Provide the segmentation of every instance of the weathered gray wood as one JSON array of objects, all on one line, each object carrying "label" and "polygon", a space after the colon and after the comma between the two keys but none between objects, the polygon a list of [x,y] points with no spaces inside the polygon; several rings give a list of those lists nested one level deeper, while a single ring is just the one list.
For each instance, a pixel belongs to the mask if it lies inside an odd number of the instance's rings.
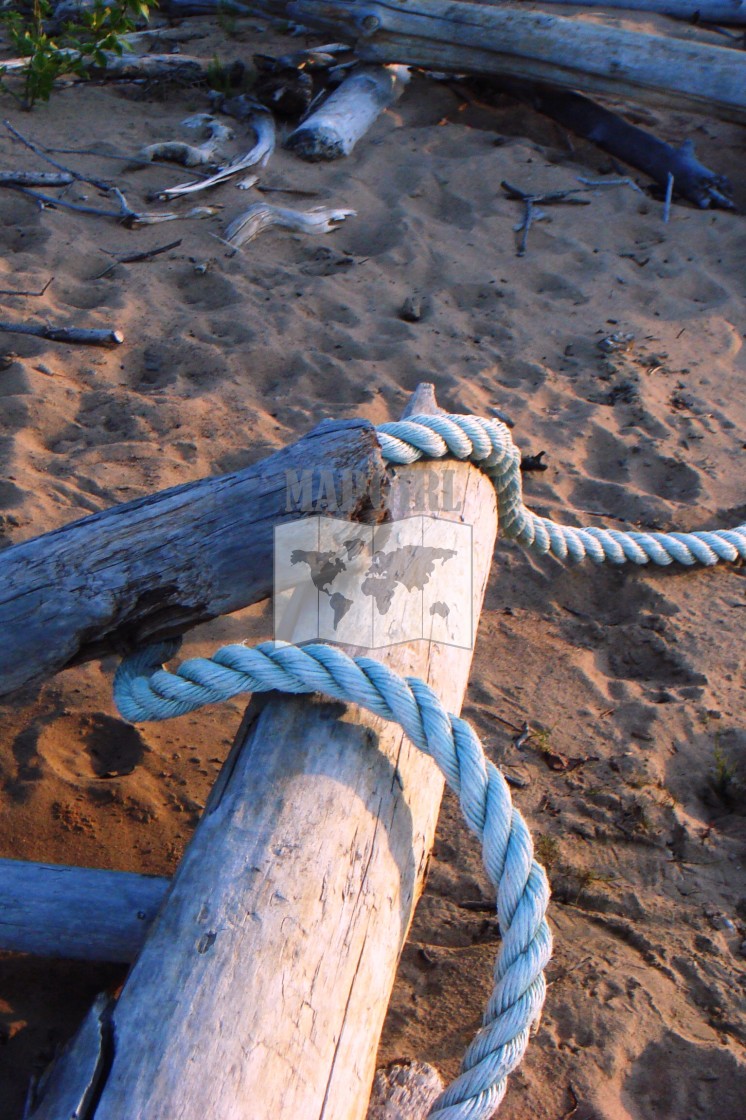
[{"label": "weathered gray wood", "polygon": [[[353,706],[285,696],[252,704],[159,915],[113,1013],[114,1055],[94,1120],[153,1120],[157,1118],[249,1120],[363,1120],[374,1072],[376,1048],[398,960],[421,886],[435,827],[443,782],[433,763],[411,746],[397,727],[369,716]],[[388,508],[395,519],[409,514],[422,471],[454,470],[458,509],[440,516],[473,524],[473,608],[478,617],[491,560],[496,526],[496,496],[487,478],[470,465],[449,461],[447,465],[421,464],[393,471]],[[468,677],[472,651],[422,640],[376,652],[394,669],[426,678],[451,710],[459,711]]]},{"label": "weathered gray wood", "polygon": [[333,160],[350,154],[358,140],[366,133],[383,111],[400,97],[410,78],[408,69],[403,66],[376,67],[367,66],[353,72],[323,104],[289,136],[285,146],[307,161]]},{"label": "weathered gray wood", "polygon": [[746,24],[746,0],[541,0],[542,6],[548,4],[563,4],[567,6],[570,1],[574,7],[586,7],[596,9],[602,12],[606,9],[650,12],[662,14],[678,19],[688,21],[696,20],[711,23],[734,24]]},{"label": "weathered gray wood", "polygon": [[350,520],[376,520],[381,514],[385,470],[373,427],[365,421],[326,421],[299,442],[242,471],[192,482],[110,509],[0,552],[0,696],[69,665],[170,635],[178,635],[194,625],[269,597],[272,587],[273,532],[276,526],[313,511],[297,507],[315,504],[322,489],[348,504]]},{"label": "weathered gray wood", "polygon": [[113,962],[129,962],[136,958],[168,887],[168,879],[131,873],[2,859],[0,863],[0,950],[32,954],[38,956]]},{"label": "weathered gray wood", "polygon": [[481,5],[440,0],[377,0],[330,0],[320,5],[311,0],[260,0],[255,6],[265,12],[282,15],[354,43],[359,58],[373,62],[394,62],[462,73],[495,74],[546,82],[568,89],[647,101],[714,114],[728,119],[746,120],[746,53],[723,48],[561,17],[544,12],[522,10],[521,6]]}]

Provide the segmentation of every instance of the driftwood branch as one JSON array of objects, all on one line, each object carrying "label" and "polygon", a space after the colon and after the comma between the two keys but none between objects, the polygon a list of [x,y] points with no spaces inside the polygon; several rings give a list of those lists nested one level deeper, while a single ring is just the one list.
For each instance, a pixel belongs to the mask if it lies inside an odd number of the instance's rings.
[{"label": "driftwood branch", "polygon": [[381,517],[386,475],[373,428],[364,421],[328,422],[295,444],[242,471],[190,483],[113,508],[0,552],[0,695],[9,693],[30,681],[43,679],[65,666],[161,637],[177,635],[201,622],[269,597],[272,589],[274,527],[312,512],[321,492],[335,494],[350,520]]},{"label": "driftwood branch", "polygon": [[356,215],[356,211],[349,209],[332,209],[319,206],[308,211],[301,211],[279,207],[266,203],[256,203],[238,217],[228,226],[225,236],[227,243],[236,248],[252,240],[262,232],[273,227],[277,227],[308,234],[322,234],[333,232],[348,217]]},{"label": "driftwood branch", "polygon": [[380,0],[366,5],[347,0],[328,0],[321,5],[312,0],[261,0],[255,6],[268,14],[280,15],[354,43],[357,55],[365,61],[402,63],[453,72],[505,76],[543,82],[567,89],[651,101],[737,120],[746,120],[746,53],[713,46],[555,16],[542,11],[524,11],[522,6],[482,5],[435,0],[417,7],[405,0]]},{"label": "driftwood branch", "polygon": [[8,171],[0,171],[0,186],[14,185],[31,187],[38,186],[62,186],[70,184],[74,181],[73,174],[65,172]]},{"label": "driftwood branch", "polygon": [[365,67],[352,73],[324,103],[289,136],[285,146],[307,161],[332,160],[350,154],[358,140],[364,135],[383,111],[400,97],[410,78],[408,68],[401,66]]},{"label": "driftwood branch", "polygon": [[[399,729],[350,706],[282,695],[250,706],[234,746],[139,957],[111,1014],[112,1047],[95,1108],[95,1120],[143,1120],[178,1116],[183,1120],[286,1120],[323,1115],[326,1120],[363,1120],[374,1074],[376,1047],[400,953],[419,892],[434,832],[443,782],[432,761],[412,747]],[[448,462],[396,468],[387,505],[394,520],[408,515],[424,471],[453,471],[458,509],[446,516],[473,525],[473,607],[477,618],[494,548],[495,493],[487,477],[469,464]],[[450,710],[459,711],[469,674],[471,651],[426,640],[386,647],[380,659],[396,670],[426,678]],[[46,1116],[62,1116],[51,1094],[39,1102]]]},{"label": "driftwood branch", "polygon": [[0,332],[14,333],[34,336],[61,343],[107,347],[115,347],[121,344],[124,340],[122,333],[117,330],[105,329],[88,329],[72,327],[57,327],[41,324],[32,324],[3,321],[0,325]]},{"label": "driftwood branch", "polygon": [[215,174],[203,180],[182,184],[156,192],[160,198],[169,199],[207,189],[226,181],[240,172],[258,164],[262,167],[266,165],[274,150],[276,141],[276,132],[272,116],[265,110],[257,110],[249,121],[256,135],[256,142],[249,152],[218,169]]}]

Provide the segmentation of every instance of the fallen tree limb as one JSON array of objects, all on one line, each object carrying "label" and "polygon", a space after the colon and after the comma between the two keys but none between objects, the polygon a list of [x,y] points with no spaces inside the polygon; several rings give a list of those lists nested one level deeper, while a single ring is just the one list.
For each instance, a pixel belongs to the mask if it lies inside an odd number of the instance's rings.
[{"label": "fallen tree limb", "polygon": [[349,155],[355,145],[385,109],[400,97],[410,78],[408,69],[403,66],[365,67],[352,73],[324,103],[289,136],[285,146],[304,159],[310,161],[331,160]]},{"label": "fallen tree limb", "polygon": [[491,74],[544,82],[561,88],[648,101],[717,115],[727,119],[746,120],[746,53],[607,26],[511,7],[429,0],[421,5],[403,0],[378,0],[372,3],[332,0],[319,5],[311,0],[258,0],[254,7],[268,14],[282,15],[304,25],[352,41],[360,59],[373,62],[395,62],[460,73]]},{"label": "fallen tree limb", "polygon": [[295,444],[242,471],[196,481],[113,508],[0,552],[0,694],[4,695],[70,665],[157,638],[179,634],[201,622],[267,598],[273,589],[273,528],[311,512],[323,486],[338,497],[350,519],[377,519],[381,514],[386,475],[374,430],[368,422],[356,421],[326,422]]},{"label": "fallen tree limb", "polygon": [[111,962],[130,962],[136,958],[169,885],[168,879],[139,874],[2,859],[0,863],[0,949],[46,957]]},{"label": "fallen tree limb", "polygon": [[[167,79],[191,83],[206,82],[215,66],[215,61],[181,54],[147,54],[125,53],[119,55],[114,52],[104,51],[105,65],[97,65],[91,57],[82,55],[76,50],[62,48],[60,54],[69,56],[71,62],[85,67],[87,76],[99,79],[130,80],[152,80]],[[22,76],[29,64],[27,56],[0,61],[0,69],[5,77]],[[229,85],[237,85],[245,69],[243,63],[236,61],[221,67]]]},{"label": "fallen tree limb", "polygon": [[32,324],[3,321],[0,325],[0,332],[14,333],[39,337],[48,340],[62,343],[108,347],[115,347],[125,341],[120,331],[109,329],[87,329],[72,327],[56,327],[44,324]]},{"label": "fallen tree limb", "polygon": [[658,13],[689,22],[698,22],[746,25],[746,0],[541,0],[542,5],[549,4],[571,4],[575,7],[584,7],[596,9],[621,9],[629,11],[642,11]]},{"label": "fallen tree limb", "polygon": [[536,109],[579,136],[589,140],[611,155],[650,176],[664,191],[668,189],[669,175],[674,177],[674,193],[703,208],[713,206],[733,210],[733,203],[730,197],[731,187],[727,178],[708,169],[697,160],[692,142],[688,139],[679,148],[675,148],[642,129],[629,123],[620,116],[579,94],[537,84],[509,82],[500,84],[500,88],[531,103]]}]

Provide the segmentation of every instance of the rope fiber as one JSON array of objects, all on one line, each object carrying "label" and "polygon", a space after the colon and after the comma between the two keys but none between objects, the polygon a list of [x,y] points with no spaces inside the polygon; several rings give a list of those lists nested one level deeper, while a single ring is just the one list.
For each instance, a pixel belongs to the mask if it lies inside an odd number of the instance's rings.
[{"label": "rope fiber", "polygon": [[[167,719],[243,693],[275,690],[297,694],[319,692],[342,701],[356,703],[380,717],[398,722],[413,743],[436,761],[451,789],[458,795],[465,821],[482,842],[484,865],[497,894],[497,913],[502,940],[495,968],[495,984],[481,1028],[464,1056],[461,1075],[438,1097],[429,1114],[430,1120],[488,1120],[504,1096],[507,1076],[519,1064],[542,1010],[546,989],[543,971],[551,955],[551,935],[545,917],[550,893],[544,870],[534,861],[532,839],[499,770],[485,758],[481,742],[467,722],[447,713],[431,688],[418,678],[400,678],[383,664],[369,658],[351,658],[337,648],[322,643],[300,647],[277,642],[250,648],[237,644],[221,648],[209,659],[188,659],[172,674],[161,667],[178,650],[179,642],[165,642],[141,650],[122,661],[114,680],[114,699],[123,717],[134,722]],[[384,459],[393,465],[449,456],[473,462],[487,473],[497,493],[500,533],[541,554],[549,553],[561,560],[668,565],[675,561],[688,566],[746,559],[746,523],[727,531],[648,533],[564,527],[531,512],[523,502],[519,453],[506,426],[498,420],[441,414],[417,416],[377,427]]]}]

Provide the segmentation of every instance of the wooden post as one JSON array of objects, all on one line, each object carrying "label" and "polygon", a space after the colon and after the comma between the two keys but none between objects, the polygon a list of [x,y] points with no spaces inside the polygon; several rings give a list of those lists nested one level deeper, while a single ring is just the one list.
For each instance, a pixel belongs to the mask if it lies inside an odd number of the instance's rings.
[{"label": "wooden post", "polygon": [[48,957],[114,962],[133,962],[142,947],[148,930],[165,896],[169,883],[165,878],[123,872],[0,859],[0,950],[33,954]]},{"label": "wooden post", "polygon": [[447,0],[430,0],[424,5],[413,5],[406,0],[304,0],[256,0],[254,6],[269,14],[280,15],[354,43],[357,55],[366,62],[409,64],[442,71],[512,77],[554,84],[560,88],[669,105],[680,110],[694,110],[734,120],[746,120],[746,54],[731,49],[577,20],[506,4],[477,4]]},{"label": "wooden post", "polygon": [[[422,886],[444,785],[436,766],[405,739],[401,730],[354,707],[317,699],[282,696],[252,703],[160,913],[112,1013],[107,1043],[113,1055],[95,1111],[95,1120],[202,1120],[206,1117],[234,1120],[361,1120],[366,1114],[378,1043],[399,957]],[[473,526],[472,605],[477,622],[491,563],[497,523],[495,493],[488,478],[471,465],[451,461],[422,463],[392,471],[389,510],[395,521],[411,513],[426,472],[451,473],[452,510],[438,516]],[[422,640],[375,651],[381,660],[399,672],[427,679],[451,711],[459,712],[468,680],[472,650]],[[466,568],[453,573],[456,581],[469,578]]]},{"label": "wooden post", "polygon": [[400,97],[410,78],[408,68],[401,66],[375,67],[369,66],[353,72],[325,102],[289,136],[285,146],[304,159],[310,161],[333,160],[350,154],[358,140],[365,134],[385,108]]},{"label": "wooden post", "polygon": [[163,637],[179,635],[196,624],[267,598],[272,592],[273,533],[275,526],[317,511],[319,494],[348,498],[350,520],[381,519],[385,470],[373,427],[365,421],[327,421],[293,445],[244,470],[188,483],[99,513],[0,552],[0,696],[71,665]]}]

